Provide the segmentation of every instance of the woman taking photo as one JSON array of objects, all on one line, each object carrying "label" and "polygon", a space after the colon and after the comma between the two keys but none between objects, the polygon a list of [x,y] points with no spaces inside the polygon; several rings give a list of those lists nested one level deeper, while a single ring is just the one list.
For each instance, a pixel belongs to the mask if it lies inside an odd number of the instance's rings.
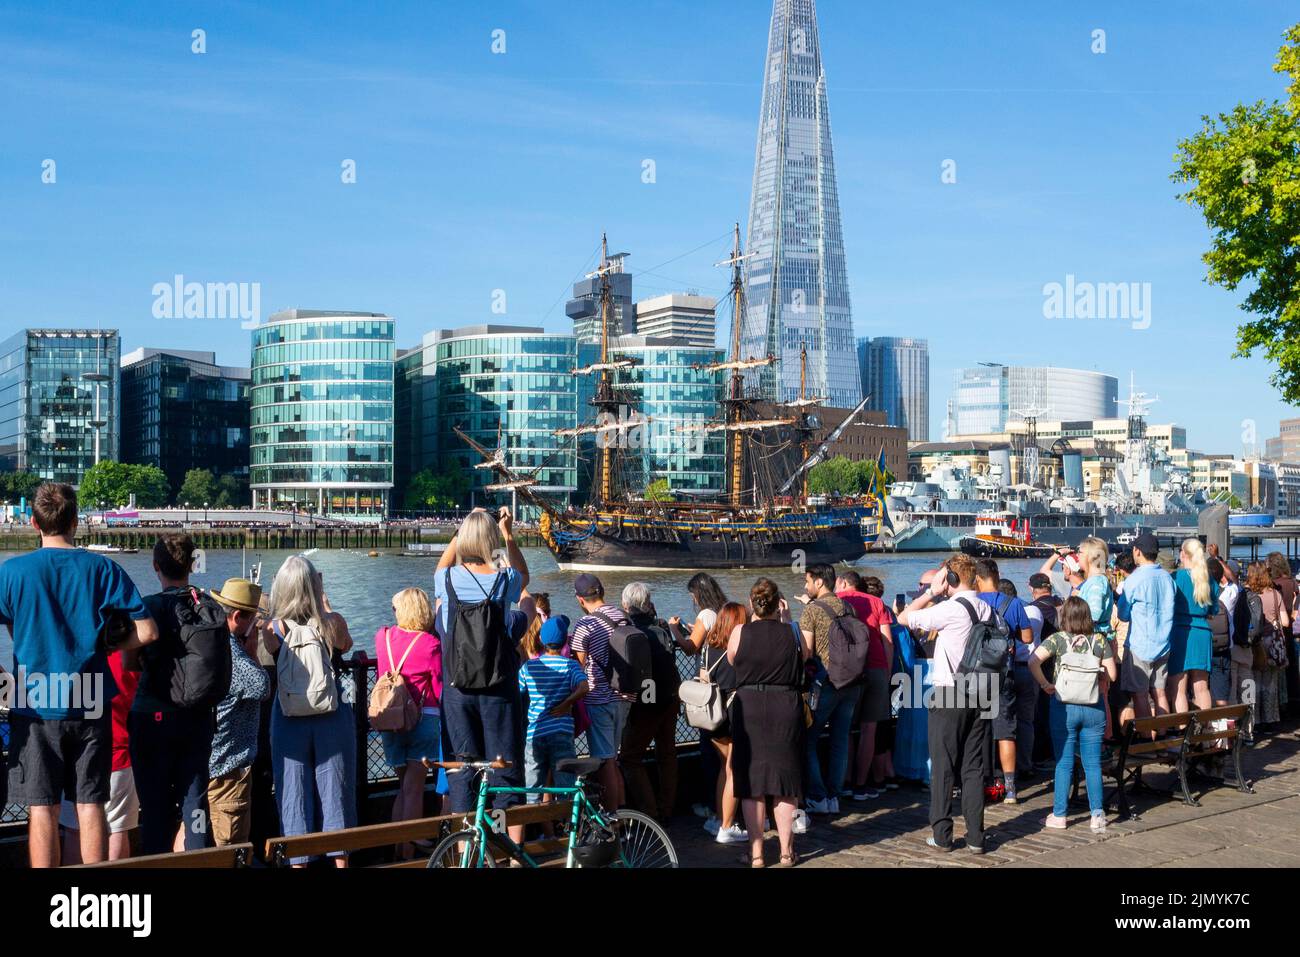
[{"label": "woman taking photo", "polygon": [[1186,713],[1193,699],[1197,709],[1210,709],[1213,705],[1209,684],[1213,638],[1208,616],[1218,608],[1220,587],[1218,582],[1211,581],[1204,548],[1199,539],[1190,538],[1185,540],[1180,551],[1180,568],[1174,573],[1175,599],[1167,689],[1176,713]]},{"label": "woman taking photo", "polygon": [[688,634],[683,630],[681,616],[673,616],[668,622],[674,639],[682,650],[691,655],[698,654],[716,625],[719,613],[727,600],[720,586],[710,575],[701,572],[693,576],[687,584],[687,590],[691,595],[696,612],[696,618]]},{"label": "woman taking photo", "polygon": [[[350,828],[356,824],[356,736],[351,706],[344,702],[337,673],[340,657],[353,646],[345,619],[330,608],[320,574],[308,559],[295,555],[286,560],[275,576],[270,601],[270,618],[263,635],[264,648],[275,656],[279,680],[271,718],[271,745],[275,792],[284,836]],[[303,672],[290,656],[303,660],[323,652],[333,667],[333,695],[312,686],[310,695],[299,694],[294,676]],[[330,852],[337,867],[347,867],[347,852]],[[305,866],[309,857],[291,859],[292,866]]]},{"label": "woman taking photo", "polygon": [[1111,643],[1094,631],[1094,623],[1087,604],[1079,595],[1065,600],[1058,617],[1058,631],[1042,641],[1028,660],[1031,674],[1049,700],[1051,737],[1056,761],[1053,808],[1045,823],[1048,828],[1066,828],[1068,800],[1077,750],[1084,770],[1093,832],[1105,829],[1101,760],[1101,741],[1106,722],[1106,699],[1099,679],[1092,703],[1064,703],[1057,697],[1055,684],[1048,682],[1043,673],[1043,663],[1051,661],[1058,679],[1062,672],[1061,659],[1067,654],[1091,655],[1098,659],[1103,673],[1112,682],[1117,679],[1118,672]]},{"label": "woman taking photo", "polygon": [[732,739],[731,761],[735,794],[741,801],[750,843],[750,866],[765,867],[763,852],[765,803],[771,797],[780,844],[780,866],[788,867],[798,863],[793,846],[794,815],[802,789],[805,715],[801,691],[805,645],[794,636],[778,586],[767,578],[757,580],[750,593],[752,620],[732,629],[726,654],[734,669],[737,689],[729,710]]}]

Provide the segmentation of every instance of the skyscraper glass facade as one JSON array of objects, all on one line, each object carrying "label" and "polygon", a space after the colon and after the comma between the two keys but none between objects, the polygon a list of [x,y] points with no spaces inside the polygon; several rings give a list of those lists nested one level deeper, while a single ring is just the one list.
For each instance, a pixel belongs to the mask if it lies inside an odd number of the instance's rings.
[{"label": "skyscraper glass facade", "polygon": [[741,346],[743,357],[777,356],[778,364],[753,374],[765,398],[789,402],[799,395],[801,345],[806,347],[808,394],[826,396],[832,406],[852,408],[861,400],[861,384],[854,353],[854,335],[835,174],[825,77],[821,63],[815,0],[774,0],[759,122],[748,231],[746,299]]},{"label": "skyscraper glass facade", "polygon": [[929,368],[928,345],[926,339],[889,337],[858,339],[858,360],[863,393],[870,396],[868,408],[886,413],[886,424],[907,429],[910,441],[929,441]]},{"label": "skyscraper glass facade", "polygon": [[1040,420],[1067,421],[1115,418],[1117,408],[1118,380],[1113,376],[1094,371],[1049,367],[1011,367],[994,364],[958,370],[953,396],[948,405],[948,436],[989,434],[1003,431],[1009,421],[1036,411]]},{"label": "skyscraper glass facade", "polygon": [[[511,502],[510,492],[485,492],[484,486],[502,481],[492,470],[474,468],[483,458],[454,432],[458,428],[491,452],[504,445],[504,462],[512,471],[537,482],[535,488],[557,503],[565,504],[577,484],[577,467],[571,439],[558,439],[552,432],[577,425],[575,376],[576,340],[572,335],[547,333],[542,328],[486,325],[439,331],[426,338],[425,364],[432,358],[435,401],[432,409],[438,464],[464,470],[472,479],[472,497],[475,504]],[[523,517],[533,517],[527,508],[520,508]]]},{"label": "skyscraper glass facade", "polygon": [[31,472],[47,479],[79,485],[83,474],[98,460],[118,460],[120,341],[116,330],[26,329],[0,342],[0,469]]},{"label": "skyscraper glass facade", "polygon": [[[650,418],[649,424],[618,433],[621,453],[623,486],[632,497],[639,497],[649,483],[665,478],[673,491],[722,491],[725,471],[725,443],[722,432],[706,433],[691,428],[719,417],[724,375],[696,367],[722,360],[722,350],[693,345],[683,340],[624,336],[610,342],[610,359],[631,358],[637,365],[615,371],[615,392],[625,399],[625,408],[618,411],[621,421],[639,414]],[[597,376],[580,376],[578,385],[579,419],[584,423],[593,422],[597,413],[590,404],[597,385]],[[580,344],[577,363],[582,367],[599,361],[599,345]],[[587,436],[582,444],[584,462],[595,461],[596,442]],[[584,490],[589,488],[591,477],[589,468],[580,477]]]},{"label": "skyscraper glass facade", "polygon": [[187,470],[207,469],[217,477],[232,475],[241,486],[247,482],[249,467],[249,369],[217,366],[214,353],[180,352],[140,349],[124,357],[121,372],[122,410],[121,456],[126,463],[158,465],[166,475],[173,494],[180,490]]},{"label": "skyscraper glass facade", "polygon": [[394,324],[390,317],[373,313],[290,310],[274,314],[252,334],[251,388],[250,482],[255,505],[292,506],[327,513],[385,514],[393,481],[394,411]]}]

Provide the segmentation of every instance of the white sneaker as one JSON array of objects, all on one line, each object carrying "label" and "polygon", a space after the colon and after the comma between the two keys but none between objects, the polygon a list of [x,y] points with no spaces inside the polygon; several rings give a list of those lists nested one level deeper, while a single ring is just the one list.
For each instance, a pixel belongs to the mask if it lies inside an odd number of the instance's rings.
[{"label": "white sneaker", "polygon": [[715,816],[711,816],[704,822],[703,829],[707,832],[715,836],[719,833],[720,827],[720,820]]},{"label": "white sneaker", "polygon": [[747,831],[741,828],[739,824],[733,824],[730,828],[718,829],[715,839],[718,844],[725,844],[743,842],[748,840],[748,835]]},{"label": "white sneaker", "polygon": [[839,798],[836,796],[828,799],[829,813],[834,814],[840,814]]},{"label": "white sneaker", "polygon": [[809,827],[809,819],[807,813],[802,809],[796,809],[793,818],[793,832],[796,834],[807,834]]},{"label": "white sneaker", "polygon": [[829,799],[817,800],[809,799],[805,801],[805,808],[808,814],[828,814],[832,812]]}]

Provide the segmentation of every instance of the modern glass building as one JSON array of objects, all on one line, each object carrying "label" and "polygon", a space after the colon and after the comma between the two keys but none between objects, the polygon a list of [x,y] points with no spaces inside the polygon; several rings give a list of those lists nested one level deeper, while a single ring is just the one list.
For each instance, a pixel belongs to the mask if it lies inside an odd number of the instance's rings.
[{"label": "modern glass building", "polygon": [[1113,376],[1094,371],[1048,367],[1015,367],[988,363],[957,371],[953,396],[948,405],[948,436],[985,435],[1004,431],[1010,419],[1018,418],[1030,410],[1037,410],[1039,420],[1063,421],[1109,419],[1116,417],[1118,389],[1118,380]]},{"label": "modern glass building", "polygon": [[[513,471],[536,481],[535,489],[562,506],[577,486],[577,464],[571,441],[558,439],[553,432],[576,426],[576,338],[571,335],[549,333],[538,327],[480,325],[433,332],[424,338],[422,366],[432,370],[433,403],[426,405],[422,416],[425,464],[432,462],[427,447],[432,444],[438,466],[464,469],[472,479],[471,496],[473,505],[510,503],[509,492],[485,492],[483,487],[501,480],[491,470],[474,468],[483,458],[454,432],[458,428],[488,450],[504,449],[504,463]],[[532,518],[529,509],[521,508],[521,517]]]},{"label": "modern glass building", "polygon": [[44,478],[78,486],[85,471],[98,461],[119,459],[119,382],[120,342],[117,330],[63,329],[24,329],[0,342],[0,469],[31,472]]},{"label": "modern glass building", "polygon": [[215,353],[141,348],[121,358],[121,453],[123,462],[155,465],[163,470],[174,494],[181,488],[187,470],[205,468],[218,477],[232,475],[245,485],[249,472],[250,371],[246,368],[217,366]]},{"label": "modern glass building", "polygon": [[296,507],[321,514],[342,513],[382,516],[387,510],[394,479],[394,321],[384,314],[293,309],[274,314],[252,333],[250,448],[250,482],[254,507]]},{"label": "modern glass building", "polygon": [[[578,342],[601,342],[601,311],[600,300],[601,278],[592,276],[574,284],[571,298],[566,304],[566,314],[574,323],[574,333]],[[609,256],[608,261],[612,267],[609,276],[611,305],[609,319],[610,337],[632,332],[636,329],[635,306],[632,300],[632,275],[624,270],[624,261],[628,254],[620,253]]]},{"label": "modern glass building", "polygon": [[744,357],[777,356],[778,363],[754,374],[765,398],[786,402],[799,397],[801,346],[807,346],[809,394],[827,396],[831,406],[853,408],[861,398],[834,164],[825,77],[820,56],[815,0],[774,0],[765,68],[748,227],[746,301],[740,348]]},{"label": "modern glass building", "polygon": [[[626,411],[620,409],[620,419],[641,415],[651,419],[647,425],[620,433],[624,438],[622,482],[635,498],[649,483],[666,478],[671,490],[685,492],[722,492],[725,472],[725,441],[721,432],[707,434],[690,428],[720,417],[724,374],[697,368],[723,359],[722,350],[692,344],[685,340],[624,336],[610,341],[610,359],[631,358],[637,365],[615,371],[615,391],[626,399]],[[583,424],[594,421],[597,413],[590,404],[597,385],[596,376],[578,376],[579,418]],[[578,348],[578,365],[584,367],[599,360],[599,345],[581,344]],[[595,441],[583,443],[583,461],[595,461]],[[590,487],[590,468],[578,478],[585,492]]]},{"label": "modern glass building", "polygon": [[927,340],[917,338],[877,337],[858,339],[858,361],[863,393],[871,397],[867,408],[885,413],[887,425],[905,428],[911,441],[929,442],[929,361]]}]

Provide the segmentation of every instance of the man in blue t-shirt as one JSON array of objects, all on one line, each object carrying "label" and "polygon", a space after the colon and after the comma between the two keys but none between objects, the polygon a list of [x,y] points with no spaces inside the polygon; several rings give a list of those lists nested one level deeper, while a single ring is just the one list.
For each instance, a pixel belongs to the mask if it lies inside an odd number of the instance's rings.
[{"label": "man in blue t-shirt", "polygon": [[[1006,673],[999,682],[999,708],[992,727],[997,755],[996,764],[1000,765],[1005,786],[1005,803],[1018,804],[1016,785],[1017,733],[1017,685],[1013,661],[1009,661]],[[1018,652],[1021,645],[1031,648],[1033,640],[1032,624],[1025,610],[1024,602],[1016,596],[1003,594],[1000,586],[1001,580],[997,562],[989,557],[976,560],[976,580],[978,597],[1001,615],[1010,629],[1014,649]],[[994,768],[988,768],[988,776],[993,776]]]},{"label": "man in blue t-shirt", "polygon": [[12,635],[15,673],[11,718],[10,761],[10,799],[29,808],[29,854],[32,867],[59,866],[58,818],[63,797],[76,803],[83,863],[96,863],[106,859],[108,834],[104,807],[110,793],[112,742],[109,704],[117,689],[107,665],[108,643],[116,650],[132,651],[157,639],[157,628],[133,582],[116,562],[78,548],[74,542],[78,519],[76,492],[69,485],[46,482],[37,489],[32,504],[32,524],[41,534],[41,549],[0,564],[0,618]]}]

